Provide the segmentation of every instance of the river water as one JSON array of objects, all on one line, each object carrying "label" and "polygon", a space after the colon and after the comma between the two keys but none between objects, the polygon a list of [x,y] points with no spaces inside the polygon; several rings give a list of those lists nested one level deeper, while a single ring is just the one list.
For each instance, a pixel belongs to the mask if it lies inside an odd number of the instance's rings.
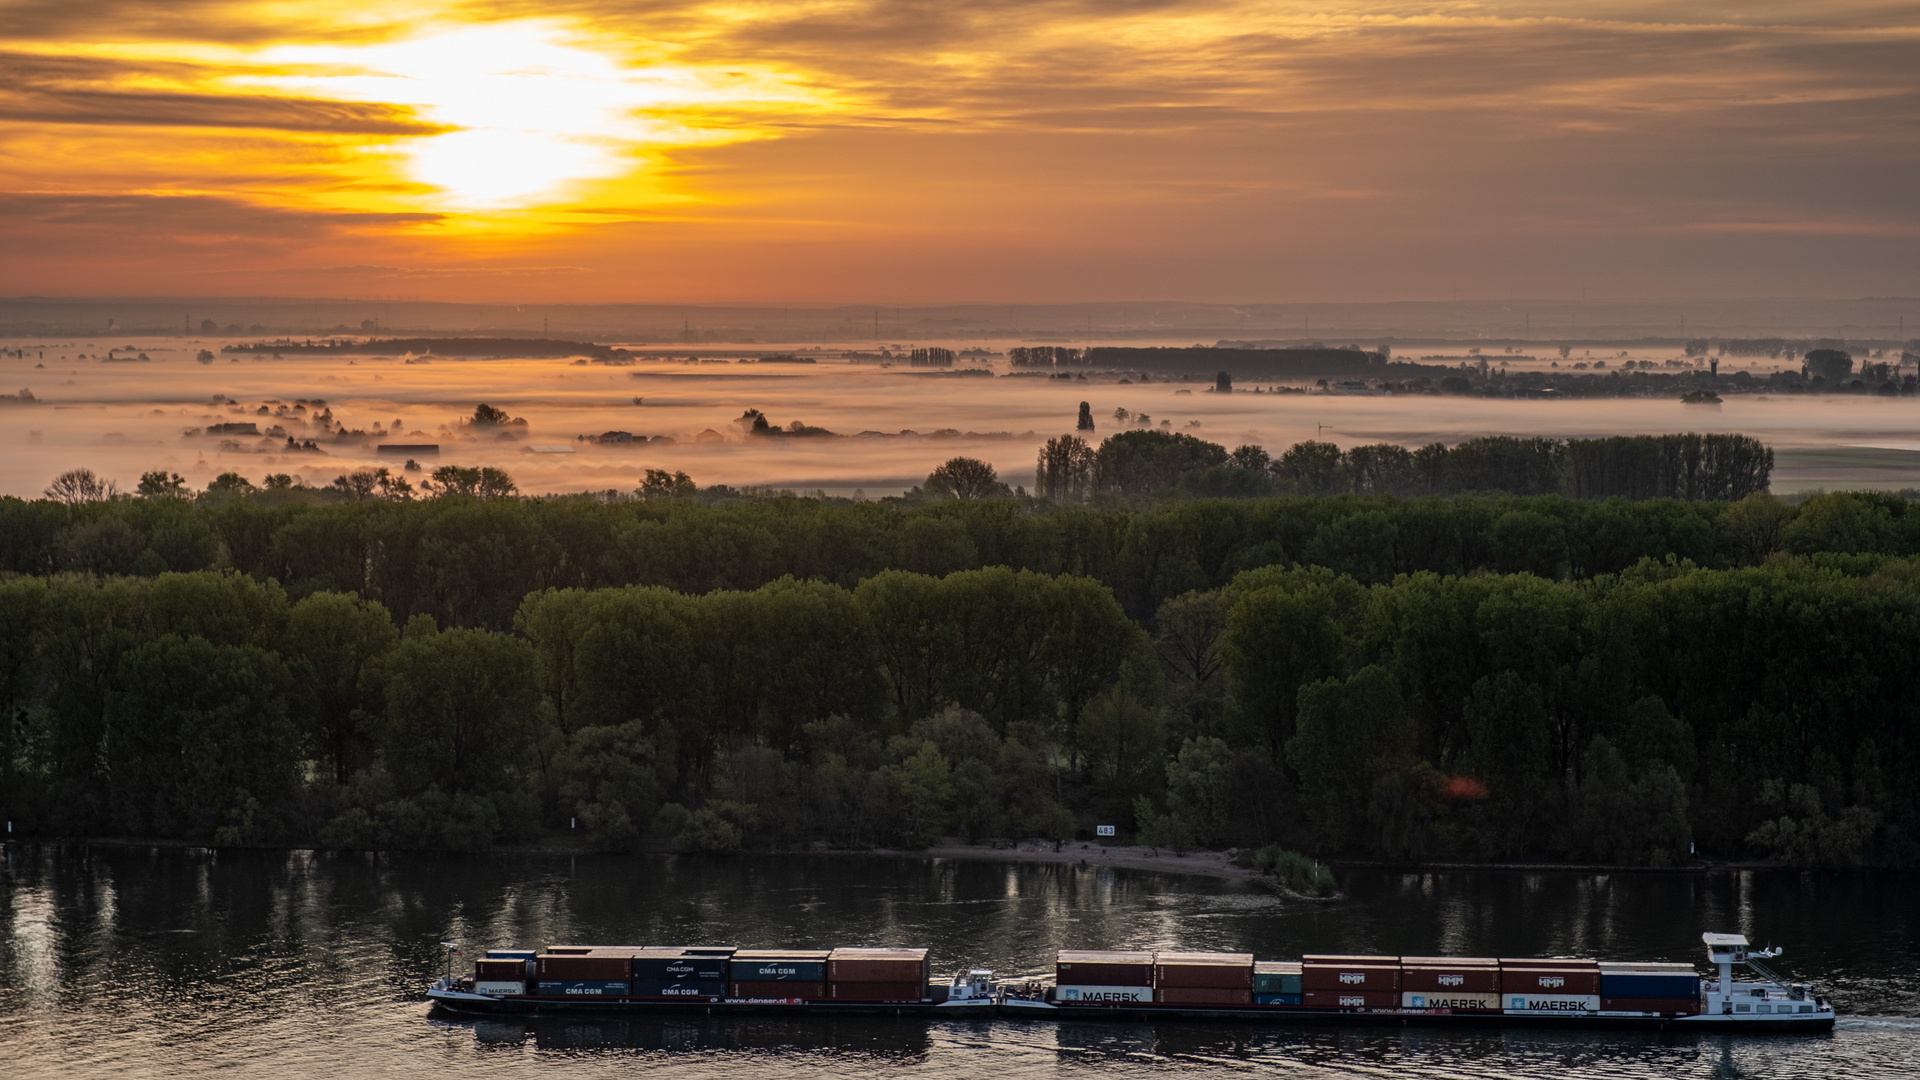
[{"label": "river water", "polygon": [[[1284,1071],[1287,1075],[1848,1077],[1911,1076],[1920,1070],[1920,881],[1910,876],[1767,873],[1659,874],[1345,872],[1340,903],[1285,902],[1236,882],[1129,871],[853,856],[667,857],[261,853],[11,844],[0,880],[0,1077],[236,1077],[615,1076],[643,1069],[734,1080],[773,1076],[1120,1077]],[[1279,959],[1307,952],[1501,955],[1572,954],[1631,959],[1699,960],[1701,930],[1735,930],[1787,949],[1777,966],[1828,993],[1844,1016],[1834,1033],[1817,1037],[1242,1027],[1234,1025],[806,1020],[449,1021],[430,1018],[421,991],[445,966],[440,940],[459,940],[470,958],[486,948],[564,943],[722,943],[772,947],[910,943],[930,947],[936,973],[976,964],[1008,976],[1046,971],[1058,947],[1233,949]]]}]

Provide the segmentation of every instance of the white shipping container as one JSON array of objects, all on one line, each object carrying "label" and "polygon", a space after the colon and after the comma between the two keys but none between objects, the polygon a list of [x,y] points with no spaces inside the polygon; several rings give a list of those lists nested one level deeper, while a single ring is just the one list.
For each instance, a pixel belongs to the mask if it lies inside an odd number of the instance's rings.
[{"label": "white shipping container", "polygon": [[1508,993],[1500,996],[1506,1013],[1556,1014],[1577,1013],[1597,1013],[1600,1009],[1600,997],[1596,995],[1547,995]]},{"label": "white shipping container", "polygon": [[1131,1003],[1142,1002],[1149,1003],[1154,1000],[1152,987],[1064,985],[1056,988],[1055,1001],[1065,1003],[1071,1002],[1092,1003]]},{"label": "white shipping container", "polygon": [[490,996],[517,996],[525,994],[525,983],[516,981],[476,981],[474,985],[474,993]]},{"label": "white shipping container", "polygon": [[1497,1010],[1502,1008],[1501,995],[1493,993],[1466,993],[1446,991],[1410,991],[1402,993],[1402,1007],[1416,1009],[1458,1009]]}]

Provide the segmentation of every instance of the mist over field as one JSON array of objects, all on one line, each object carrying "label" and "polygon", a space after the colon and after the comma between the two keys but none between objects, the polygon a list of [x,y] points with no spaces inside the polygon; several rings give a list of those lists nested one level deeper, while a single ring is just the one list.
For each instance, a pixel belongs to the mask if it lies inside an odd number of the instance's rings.
[{"label": "mist over field", "polygon": [[[230,470],[258,483],[267,473],[289,473],[316,487],[369,464],[399,468],[407,455],[378,455],[379,444],[438,444],[439,456],[419,458],[426,472],[445,464],[498,466],[530,494],[633,489],[645,468],[685,471],[699,483],[876,497],[901,493],[955,454],[987,460],[1009,484],[1032,485],[1037,448],[1049,437],[1073,431],[1080,401],[1089,403],[1098,438],[1140,426],[1183,432],[1228,446],[1255,443],[1275,452],[1310,438],[1351,446],[1380,442],[1415,446],[1492,435],[1569,437],[1697,431],[1750,434],[1777,448],[1774,491],[1920,485],[1920,411],[1908,397],[1734,394],[1712,408],[1651,399],[1516,400],[1453,395],[1328,392],[1306,379],[1277,394],[1276,381],[1240,381],[1232,394],[1215,394],[1210,380],[1138,382],[1139,374],[1098,371],[1063,380],[1008,367],[1005,342],[945,339],[947,345],[991,352],[947,371],[847,361],[842,351],[876,348],[870,341],[830,346],[769,343],[681,346],[686,352],[615,367],[574,358],[470,359],[364,355],[267,357],[221,350],[259,337],[112,337],[0,340],[0,386],[30,390],[34,403],[0,405],[0,493],[31,498],[66,469],[86,467],[130,490],[142,471],[177,471],[195,488]],[[1567,364],[1596,360],[1693,363],[1672,345],[1577,350]],[[1555,347],[1486,347],[1486,358],[1522,371],[1558,363]],[[796,422],[832,435],[750,437],[740,418],[752,408],[782,429]],[[1744,370],[1763,377],[1798,360],[1723,357],[1721,374]],[[496,429],[462,426],[482,402],[527,422]],[[1396,359],[1466,358],[1468,347],[1456,342],[1404,349]],[[321,435],[313,421],[323,410],[358,439]],[[815,363],[760,363],[756,358],[786,348]],[[211,432],[212,425],[252,422],[260,435]],[[589,441],[608,432],[629,432],[632,444]],[[318,448],[286,453],[286,436]]]}]

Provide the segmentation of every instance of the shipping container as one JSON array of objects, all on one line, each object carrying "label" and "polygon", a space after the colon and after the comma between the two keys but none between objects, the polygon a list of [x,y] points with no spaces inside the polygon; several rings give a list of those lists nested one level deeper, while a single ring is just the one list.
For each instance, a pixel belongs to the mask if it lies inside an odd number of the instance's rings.
[{"label": "shipping container", "polygon": [[1488,957],[1432,957],[1404,956],[1397,959],[1401,966],[1442,967],[1488,967],[1497,968],[1501,961]]},{"label": "shipping container", "polygon": [[632,995],[636,997],[659,998],[725,998],[728,994],[729,984],[724,980],[636,980],[632,984]]},{"label": "shipping container", "polygon": [[548,954],[536,957],[536,976],[539,981],[629,981],[631,977],[631,964],[628,956],[614,956],[579,954]]},{"label": "shipping container", "polygon": [[631,985],[629,981],[589,980],[542,980],[537,985],[536,993],[541,996],[566,997],[625,997],[629,995]]},{"label": "shipping container", "polygon": [[1057,984],[1136,986],[1151,985],[1153,978],[1154,953],[1148,952],[1060,950],[1056,959],[1056,980]]},{"label": "shipping container", "polygon": [[1302,957],[1303,965],[1335,966],[1347,964],[1357,964],[1373,966],[1399,966],[1401,958],[1397,956],[1369,955],[1309,954]]},{"label": "shipping container", "polygon": [[1254,961],[1251,953],[1231,953],[1161,952],[1155,956],[1154,986],[1206,989],[1233,989],[1251,992]]},{"label": "shipping container", "polygon": [[1318,1008],[1375,1008],[1390,1009],[1399,1007],[1400,996],[1396,991],[1318,990],[1308,989],[1302,993],[1302,1005]]},{"label": "shipping container", "polygon": [[1155,1001],[1153,988],[1149,986],[1061,985],[1056,985],[1054,1001],[1064,1003],[1142,1003]]},{"label": "shipping container", "polygon": [[1561,968],[1592,968],[1597,970],[1599,962],[1593,959],[1575,958],[1509,958],[1503,957],[1498,960],[1499,965],[1504,968],[1542,967]]},{"label": "shipping container", "polygon": [[1298,962],[1270,962],[1256,962],[1254,967],[1253,990],[1256,994],[1290,994],[1297,995],[1302,992],[1302,964]]},{"label": "shipping container", "polygon": [[1596,995],[1536,994],[1518,994],[1503,992],[1501,998],[1504,1011],[1511,1013],[1590,1013],[1600,1011],[1600,998]]},{"label": "shipping container", "polygon": [[737,981],[732,984],[732,996],[736,998],[753,999],[783,999],[824,1000],[828,998],[825,981]]},{"label": "shipping container", "polygon": [[1454,992],[1402,991],[1401,1004],[1404,1008],[1460,1010],[1497,1011],[1502,1007],[1500,995],[1496,992]]},{"label": "shipping container", "polygon": [[1160,1004],[1179,1005],[1249,1005],[1253,1003],[1250,989],[1220,987],[1160,986],[1155,988],[1156,999]]},{"label": "shipping container", "polygon": [[522,981],[490,981],[475,980],[474,985],[474,993],[487,996],[517,996],[524,995],[526,991],[526,983]]},{"label": "shipping container", "polygon": [[525,960],[489,958],[475,961],[475,980],[500,981],[525,981],[528,974],[528,966]]},{"label": "shipping container", "polygon": [[1503,966],[1500,973],[1500,992],[1504,994],[1539,994],[1565,996],[1597,996],[1601,993],[1600,974],[1597,968],[1561,968],[1541,967],[1509,968]]},{"label": "shipping container", "polygon": [[1439,993],[1473,993],[1496,994],[1501,991],[1500,969],[1492,965],[1482,966],[1444,967],[1423,965],[1402,967],[1400,978],[1400,989],[1404,992]]},{"label": "shipping container", "polygon": [[1302,1004],[1303,996],[1299,993],[1254,993],[1254,1005],[1276,1005],[1297,1006]]},{"label": "shipping container", "polygon": [[734,981],[753,982],[774,982],[789,981],[824,984],[827,980],[828,950],[743,950],[734,954],[731,961],[731,976]]},{"label": "shipping container", "polygon": [[1601,980],[1599,993],[1604,997],[1631,998],[1679,998],[1696,997],[1700,991],[1700,977],[1690,964],[1625,964],[1601,963],[1600,968]]},{"label": "shipping container", "polygon": [[836,948],[829,954],[827,978],[828,983],[841,982],[917,983],[924,986],[928,977],[927,949]]},{"label": "shipping container", "polygon": [[928,995],[928,983],[924,980],[910,982],[850,981],[830,982],[827,987],[828,1000],[871,1002],[903,1002],[924,1000]]},{"label": "shipping container", "polygon": [[630,957],[631,977],[636,980],[657,981],[708,981],[727,982],[731,977],[730,960],[723,956],[697,956],[644,953]]},{"label": "shipping container", "polygon": [[1657,1013],[1669,1015],[1699,1015],[1701,1008],[1699,997],[1666,999],[1626,998],[1615,998],[1602,996],[1600,1007],[1603,1012],[1634,1012]]},{"label": "shipping container", "polygon": [[1362,991],[1398,994],[1400,990],[1400,968],[1396,965],[1353,962],[1325,964],[1309,961],[1302,964],[1302,991]]},{"label": "shipping container", "polygon": [[485,959],[512,959],[524,961],[533,961],[538,955],[537,950],[501,949],[490,949],[485,954]]}]

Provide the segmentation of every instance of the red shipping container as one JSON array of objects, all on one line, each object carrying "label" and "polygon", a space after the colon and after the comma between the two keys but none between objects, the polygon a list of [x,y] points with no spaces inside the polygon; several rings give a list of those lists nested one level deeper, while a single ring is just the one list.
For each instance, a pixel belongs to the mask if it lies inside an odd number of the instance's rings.
[{"label": "red shipping container", "polygon": [[821,982],[768,981],[764,982],[736,982],[732,984],[732,996],[739,998],[768,998],[777,999],[796,998],[810,1000],[827,1000],[826,984]]},{"label": "red shipping container", "polygon": [[1176,987],[1243,990],[1252,991],[1254,957],[1249,953],[1183,953],[1163,952],[1156,955],[1154,986],[1159,987]]},{"label": "red shipping container", "polygon": [[1400,1007],[1400,995],[1396,992],[1383,991],[1327,990],[1309,990],[1303,992],[1302,1004],[1309,1007],[1330,1009],[1335,1008],[1372,1008],[1391,1009]]},{"label": "red shipping container", "polygon": [[1358,955],[1322,954],[1309,954],[1302,957],[1303,964],[1319,964],[1323,965],[1358,964],[1374,966],[1399,966],[1403,960],[1397,956]]},{"label": "red shipping container", "polygon": [[1209,987],[1168,987],[1155,989],[1156,1000],[1164,1004],[1187,1005],[1252,1005],[1252,990]]},{"label": "red shipping container", "polygon": [[926,982],[927,970],[927,949],[836,948],[828,958],[827,982]]},{"label": "red shipping container", "polygon": [[481,959],[475,962],[475,976],[477,980],[492,981],[524,981],[527,976],[527,967],[525,961],[516,959]]},{"label": "red shipping container", "polygon": [[1698,1015],[1700,1011],[1699,999],[1639,999],[1601,998],[1601,1011],[1650,1012],[1680,1015]]},{"label": "red shipping container", "polygon": [[1397,994],[1401,987],[1400,981],[1401,969],[1396,965],[1363,964],[1359,963],[1327,964],[1304,962],[1302,969],[1302,990],[1374,992]]},{"label": "red shipping container", "polygon": [[536,958],[538,981],[631,981],[631,960],[626,956],[564,954],[566,955],[543,955]]},{"label": "red shipping container", "polygon": [[928,984],[924,981],[910,982],[830,982],[827,986],[827,1000],[871,1002],[892,1002],[921,1001],[928,995]]},{"label": "red shipping container", "polygon": [[1500,989],[1500,969],[1490,964],[1483,966],[1408,966],[1401,968],[1400,989],[1404,992],[1449,993],[1498,993]]},{"label": "red shipping container", "polygon": [[1502,965],[1500,989],[1502,993],[1557,995],[1583,995],[1598,996],[1600,992],[1600,975],[1597,967],[1509,967]]}]

